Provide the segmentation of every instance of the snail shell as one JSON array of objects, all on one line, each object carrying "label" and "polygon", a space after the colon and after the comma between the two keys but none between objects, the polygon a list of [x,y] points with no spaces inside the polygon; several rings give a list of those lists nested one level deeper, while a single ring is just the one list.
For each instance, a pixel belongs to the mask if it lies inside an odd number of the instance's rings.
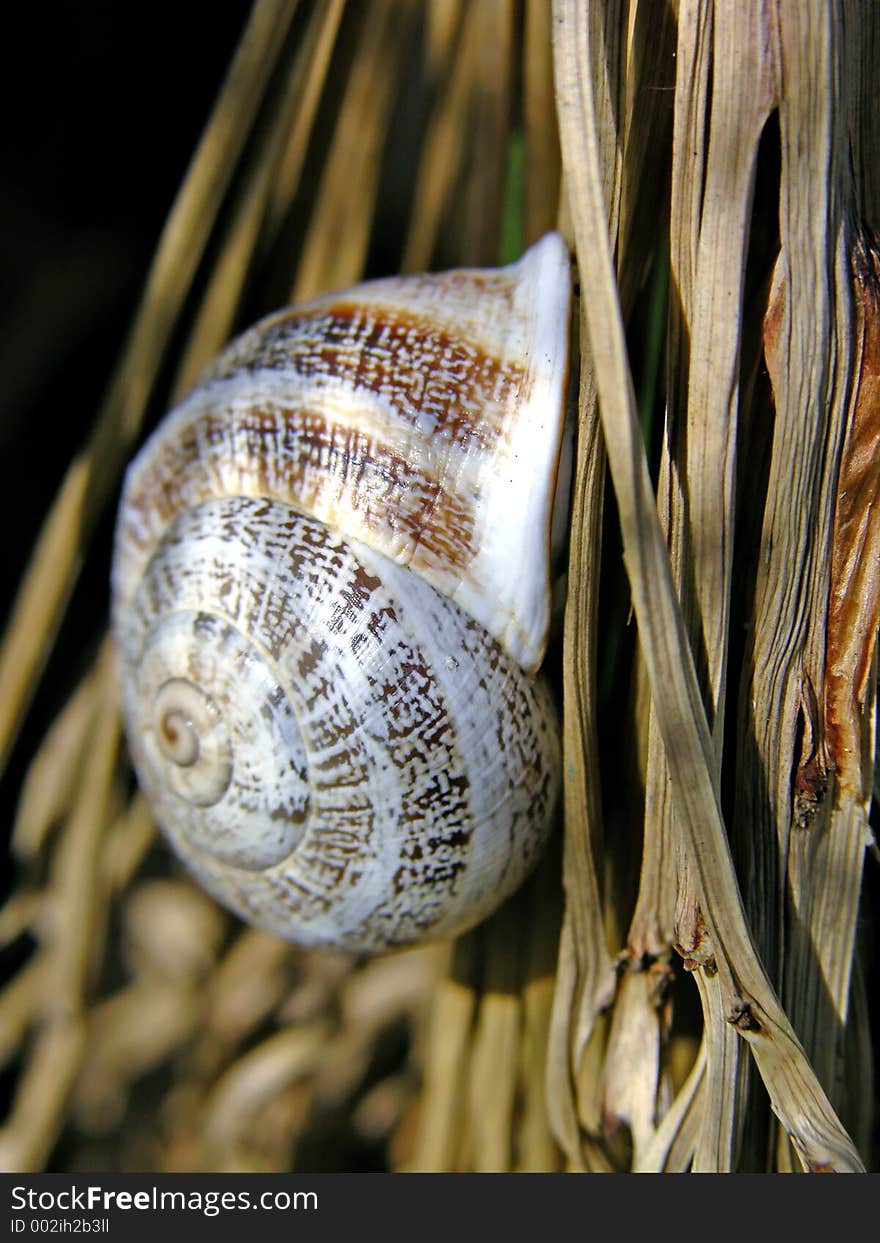
[{"label": "snail shell", "polygon": [[113,572],[113,625],[120,657],[125,721],[135,767],[170,841],[207,890],[247,920],[295,941],[374,951],[459,932],[485,916],[523,880],[549,832],[560,781],[558,727],[549,692],[535,673],[543,658],[549,625],[549,539],[563,422],[568,333],[569,259],[563,239],[550,233],[510,267],[378,280],[268,317],[234,342],[146,444],[127,472],[118,521]]}]

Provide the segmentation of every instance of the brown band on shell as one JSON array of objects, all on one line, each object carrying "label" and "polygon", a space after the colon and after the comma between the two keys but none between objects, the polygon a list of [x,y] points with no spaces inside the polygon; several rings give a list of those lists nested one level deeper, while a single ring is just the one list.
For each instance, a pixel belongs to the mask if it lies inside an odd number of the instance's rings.
[{"label": "brown band on shell", "polygon": [[144,462],[134,486],[128,492],[125,524],[120,533],[120,544],[136,560],[146,560],[176,516],[185,509],[226,494],[280,499],[386,552],[401,564],[414,564],[455,581],[477,554],[473,495],[457,487],[458,477],[431,476],[426,459],[418,462],[352,426],[334,424],[319,413],[298,409],[234,408],[222,413],[207,410],[182,427],[178,438],[166,438]]},{"label": "brown band on shell", "polygon": [[548,534],[561,431],[567,346],[568,254],[561,237],[549,234],[517,264],[498,272],[470,271],[377,281],[270,318],[237,340],[143,450],[127,476],[114,560],[114,627],[123,670],[125,711],[133,759],[168,836],[208,889],[245,918],[295,940],[374,951],[468,928],[522,881],[547,835],[559,783],[558,725],[546,688],[529,676],[544,656],[549,598]]},{"label": "brown band on shell", "polygon": [[502,415],[512,400],[527,398],[528,374],[511,359],[498,359],[457,331],[395,308],[342,302],[310,311],[290,310],[248,333],[246,361],[241,346],[219,360],[211,375],[217,379],[231,378],[243,371],[280,370],[318,387],[344,385],[380,398],[400,422],[468,449],[475,443],[482,451],[492,447],[504,430]]}]

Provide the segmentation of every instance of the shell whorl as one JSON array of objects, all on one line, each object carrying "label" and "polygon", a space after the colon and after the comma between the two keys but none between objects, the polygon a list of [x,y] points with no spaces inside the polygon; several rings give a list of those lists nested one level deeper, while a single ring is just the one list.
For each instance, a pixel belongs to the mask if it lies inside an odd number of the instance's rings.
[{"label": "shell whorl", "polygon": [[568,252],[559,234],[548,234],[514,265],[497,271],[471,270],[376,281],[267,318],[233,343],[142,452],[126,491],[117,541],[115,596],[124,602],[166,528],[179,511],[221,494],[282,498],[411,569],[484,625],[527,672],[538,668],[545,652],[549,623],[549,532],[564,416],[570,286]]},{"label": "shell whorl", "polygon": [[264,320],[229,347],[189,398],[168,417],[128,471],[120,513],[114,563],[114,629],[121,657],[126,723],[135,766],[170,839],[207,888],[248,920],[298,941],[376,950],[461,930],[485,915],[519,884],[544,843],[559,785],[559,746],[554,709],[542,681],[529,676],[543,658],[549,615],[549,529],[563,418],[569,280],[567,251],[558,235],[548,235],[511,268],[375,281]]}]

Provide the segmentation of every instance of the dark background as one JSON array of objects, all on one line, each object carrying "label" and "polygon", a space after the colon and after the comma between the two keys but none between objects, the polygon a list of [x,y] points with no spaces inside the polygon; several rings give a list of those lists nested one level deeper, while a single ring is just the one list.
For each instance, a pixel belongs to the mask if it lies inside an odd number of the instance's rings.
[{"label": "dark background", "polygon": [[[248,0],[227,0],[215,5],[156,2],[146,5],[56,0],[48,5],[7,6],[0,43],[0,90],[3,120],[0,147],[0,514],[4,539],[0,568],[0,622],[4,627],[15,591],[41,525],[69,461],[85,441],[128,331],[157,241],[251,6]],[[4,838],[7,834],[22,765],[90,657],[90,646],[103,631],[108,605],[110,519],[99,529],[56,653],[57,675],[44,679],[12,759],[0,802]]]},{"label": "dark background", "polygon": [[208,6],[160,2],[144,6],[103,3],[14,6],[5,14],[0,67],[4,104],[0,159],[0,385],[0,461],[6,540],[2,571],[3,616],[34,536],[69,459],[85,438],[127,331],[159,233],[219,86],[250,4],[243,0]]}]

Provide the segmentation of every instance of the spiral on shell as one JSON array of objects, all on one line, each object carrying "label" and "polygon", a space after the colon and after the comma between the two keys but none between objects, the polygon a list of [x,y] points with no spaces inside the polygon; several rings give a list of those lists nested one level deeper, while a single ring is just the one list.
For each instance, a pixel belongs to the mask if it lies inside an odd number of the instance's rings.
[{"label": "spiral on shell", "polygon": [[551,827],[560,781],[558,725],[550,694],[536,671],[543,658],[549,625],[549,537],[563,424],[569,305],[568,253],[560,236],[550,233],[511,267],[379,280],[268,317],[229,346],[186,400],[162,423],[128,470],[120,508],[113,567],[113,626],[120,657],[127,734],[136,770],[170,841],[207,890],[247,920],[295,941],[376,951],[461,931],[485,916],[520,883],[537,858]]}]

